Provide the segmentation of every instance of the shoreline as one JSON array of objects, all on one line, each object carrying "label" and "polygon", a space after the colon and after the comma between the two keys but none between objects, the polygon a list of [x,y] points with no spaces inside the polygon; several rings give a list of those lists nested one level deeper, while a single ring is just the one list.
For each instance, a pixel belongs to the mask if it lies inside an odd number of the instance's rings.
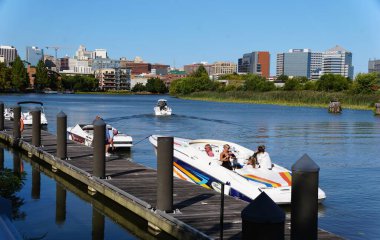
[{"label": "shoreline", "polygon": [[[328,104],[318,103],[313,104],[311,103],[296,102],[284,101],[272,101],[258,100],[236,99],[223,98],[207,97],[202,97],[182,96],[176,96],[179,98],[187,100],[205,101],[212,102],[236,103],[252,104],[275,105],[281,106],[296,107],[322,108],[328,108]],[[373,107],[372,107],[361,105],[346,104],[342,103],[342,107],[344,111],[344,109],[356,110],[373,111]]]}]

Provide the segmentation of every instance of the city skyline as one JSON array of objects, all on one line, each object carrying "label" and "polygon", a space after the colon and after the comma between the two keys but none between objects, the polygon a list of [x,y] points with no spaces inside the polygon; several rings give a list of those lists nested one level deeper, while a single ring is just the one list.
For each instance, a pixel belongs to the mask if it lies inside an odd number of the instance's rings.
[{"label": "city skyline", "polygon": [[[326,0],[316,2],[296,0],[291,2],[275,1],[254,3],[249,1],[229,2],[224,1],[212,2],[195,1],[192,5],[185,2],[172,0],[158,2],[140,1],[113,2],[106,5],[100,1],[80,2],[69,1],[59,4],[55,1],[39,2],[1,0],[0,5],[0,15],[4,24],[0,25],[0,45],[15,45],[20,56],[25,59],[25,46],[37,46],[44,50],[45,54],[54,55],[54,49],[45,49],[45,46],[61,46],[57,56],[62,57],[67,54],[72,57],[79,45],[84,44],[88,49],[105,48],[112,59],[123,57],[130,59],[140,55],[145,61],[162,63],[177,67],[195,62],[206,61],[211,63],[217,61],[227,61],[236,62],[245,53],[255,51],[269,51],[271,55],[271,76],[276,74],[276,54],[287,51],[292,48],[308,48],[316,52],[321,52],[338,45],[342,46],[353,53],[353,63],[356,73],[368,71],[368,59],[380,58],[380,34],[377,27],[380,23],[380,1],[374,0],[359,2],[353,0],[330,2]],[[27,13],[33,13],[32,17]]]}]

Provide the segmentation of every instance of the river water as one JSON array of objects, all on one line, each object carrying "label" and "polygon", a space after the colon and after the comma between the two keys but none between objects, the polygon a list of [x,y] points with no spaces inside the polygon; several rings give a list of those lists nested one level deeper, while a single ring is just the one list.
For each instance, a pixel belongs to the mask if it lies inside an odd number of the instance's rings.
[{"label": "river water", "polygon": [[219,103],[183,100],[166,96],[174,114],[168,117],[154,117],[153,108],[160,96],[140,96],[92,95],[0,95],[0,100],[7,105],[13,105],[18,101],[44,101],[48,123],[48,131],[55,132],[57,112],[64,111],[68,116],[68,125],[91,122],[97,114],[102,116],[104,120],[119,130],[132,136],[136,144],[130,153],[125,155],[133,161],[155,168],[156,160],[152,147],[148,141],[143,139],[152,134],[158,134],[190,138],[202,138],[221,139],[237,143],[252,149],[264,143],[273,161],[289,169],[306,152],[320,167],[320,187],[326,192],[327,198],[320,207],[319,216],[319,227],[349,239],[376,239],[380,234],[380,179],[378,175],[380,171],[380,117],[375,117],[372,111],[343,110],[343,114],[335,115],[327,113],[327,109],[266,105]]}]

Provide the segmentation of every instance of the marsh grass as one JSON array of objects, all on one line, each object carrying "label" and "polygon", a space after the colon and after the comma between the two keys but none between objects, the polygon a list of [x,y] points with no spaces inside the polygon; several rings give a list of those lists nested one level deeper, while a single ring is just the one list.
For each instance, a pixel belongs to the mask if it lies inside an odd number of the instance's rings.
[{"label": "marsh grass", "polygon": [[247,103],[266,104],[272,104],[290,106],[328,107],[327,106],[332,99],[336,99],[341,102],[343,108],[370,110],[374,108],[374,104],[380,101],[380,94],[362,94],[358,95],[342,92],[328,92],[306,91],[279,91],[263,92],[241,91],[229,91],[227,92],[197,92],[190,94],[177,96],[181,98],[198,100],[225,102]]}]

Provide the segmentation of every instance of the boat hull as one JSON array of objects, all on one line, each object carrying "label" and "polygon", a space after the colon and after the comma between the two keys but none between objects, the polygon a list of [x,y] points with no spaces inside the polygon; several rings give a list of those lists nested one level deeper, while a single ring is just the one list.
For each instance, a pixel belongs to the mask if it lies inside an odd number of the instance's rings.
[{"label": "boat hull", "polygon": [[[184,152],[191,147],[187,146],[182,147],[178,146],[184,143],[178,143],[175,137],[174,146],[173,171],[174,176],[183,180],[197,184],[208,189],[212,189],[218,192],[221,192],[221,185],[225,183],[225,189],[224,194],[249,202],[255,199],[261,192],[265,192],[272,200],[278,204],[291,204],[291,173],[279,166],[280,171],[271,173],[272,175],[278,177],[268,178],[258,177],[261,175],[245,174],[247,175],[240,174],[236,171],[232,171],[224,168],[212,161],[207,160],[207,158],[200,158],[199,162],[206,162],[206,164],[196,164],[197,156]],[[151,136],[149,140],[155,148],[157,152],[157,137],[153,137]],[[325,195],[323,191],[319,189],[319,201],[321,202],[325,199]],[[276,175],[280,175],[284,181],[282,182],[278,180],[280,177]]]}]

